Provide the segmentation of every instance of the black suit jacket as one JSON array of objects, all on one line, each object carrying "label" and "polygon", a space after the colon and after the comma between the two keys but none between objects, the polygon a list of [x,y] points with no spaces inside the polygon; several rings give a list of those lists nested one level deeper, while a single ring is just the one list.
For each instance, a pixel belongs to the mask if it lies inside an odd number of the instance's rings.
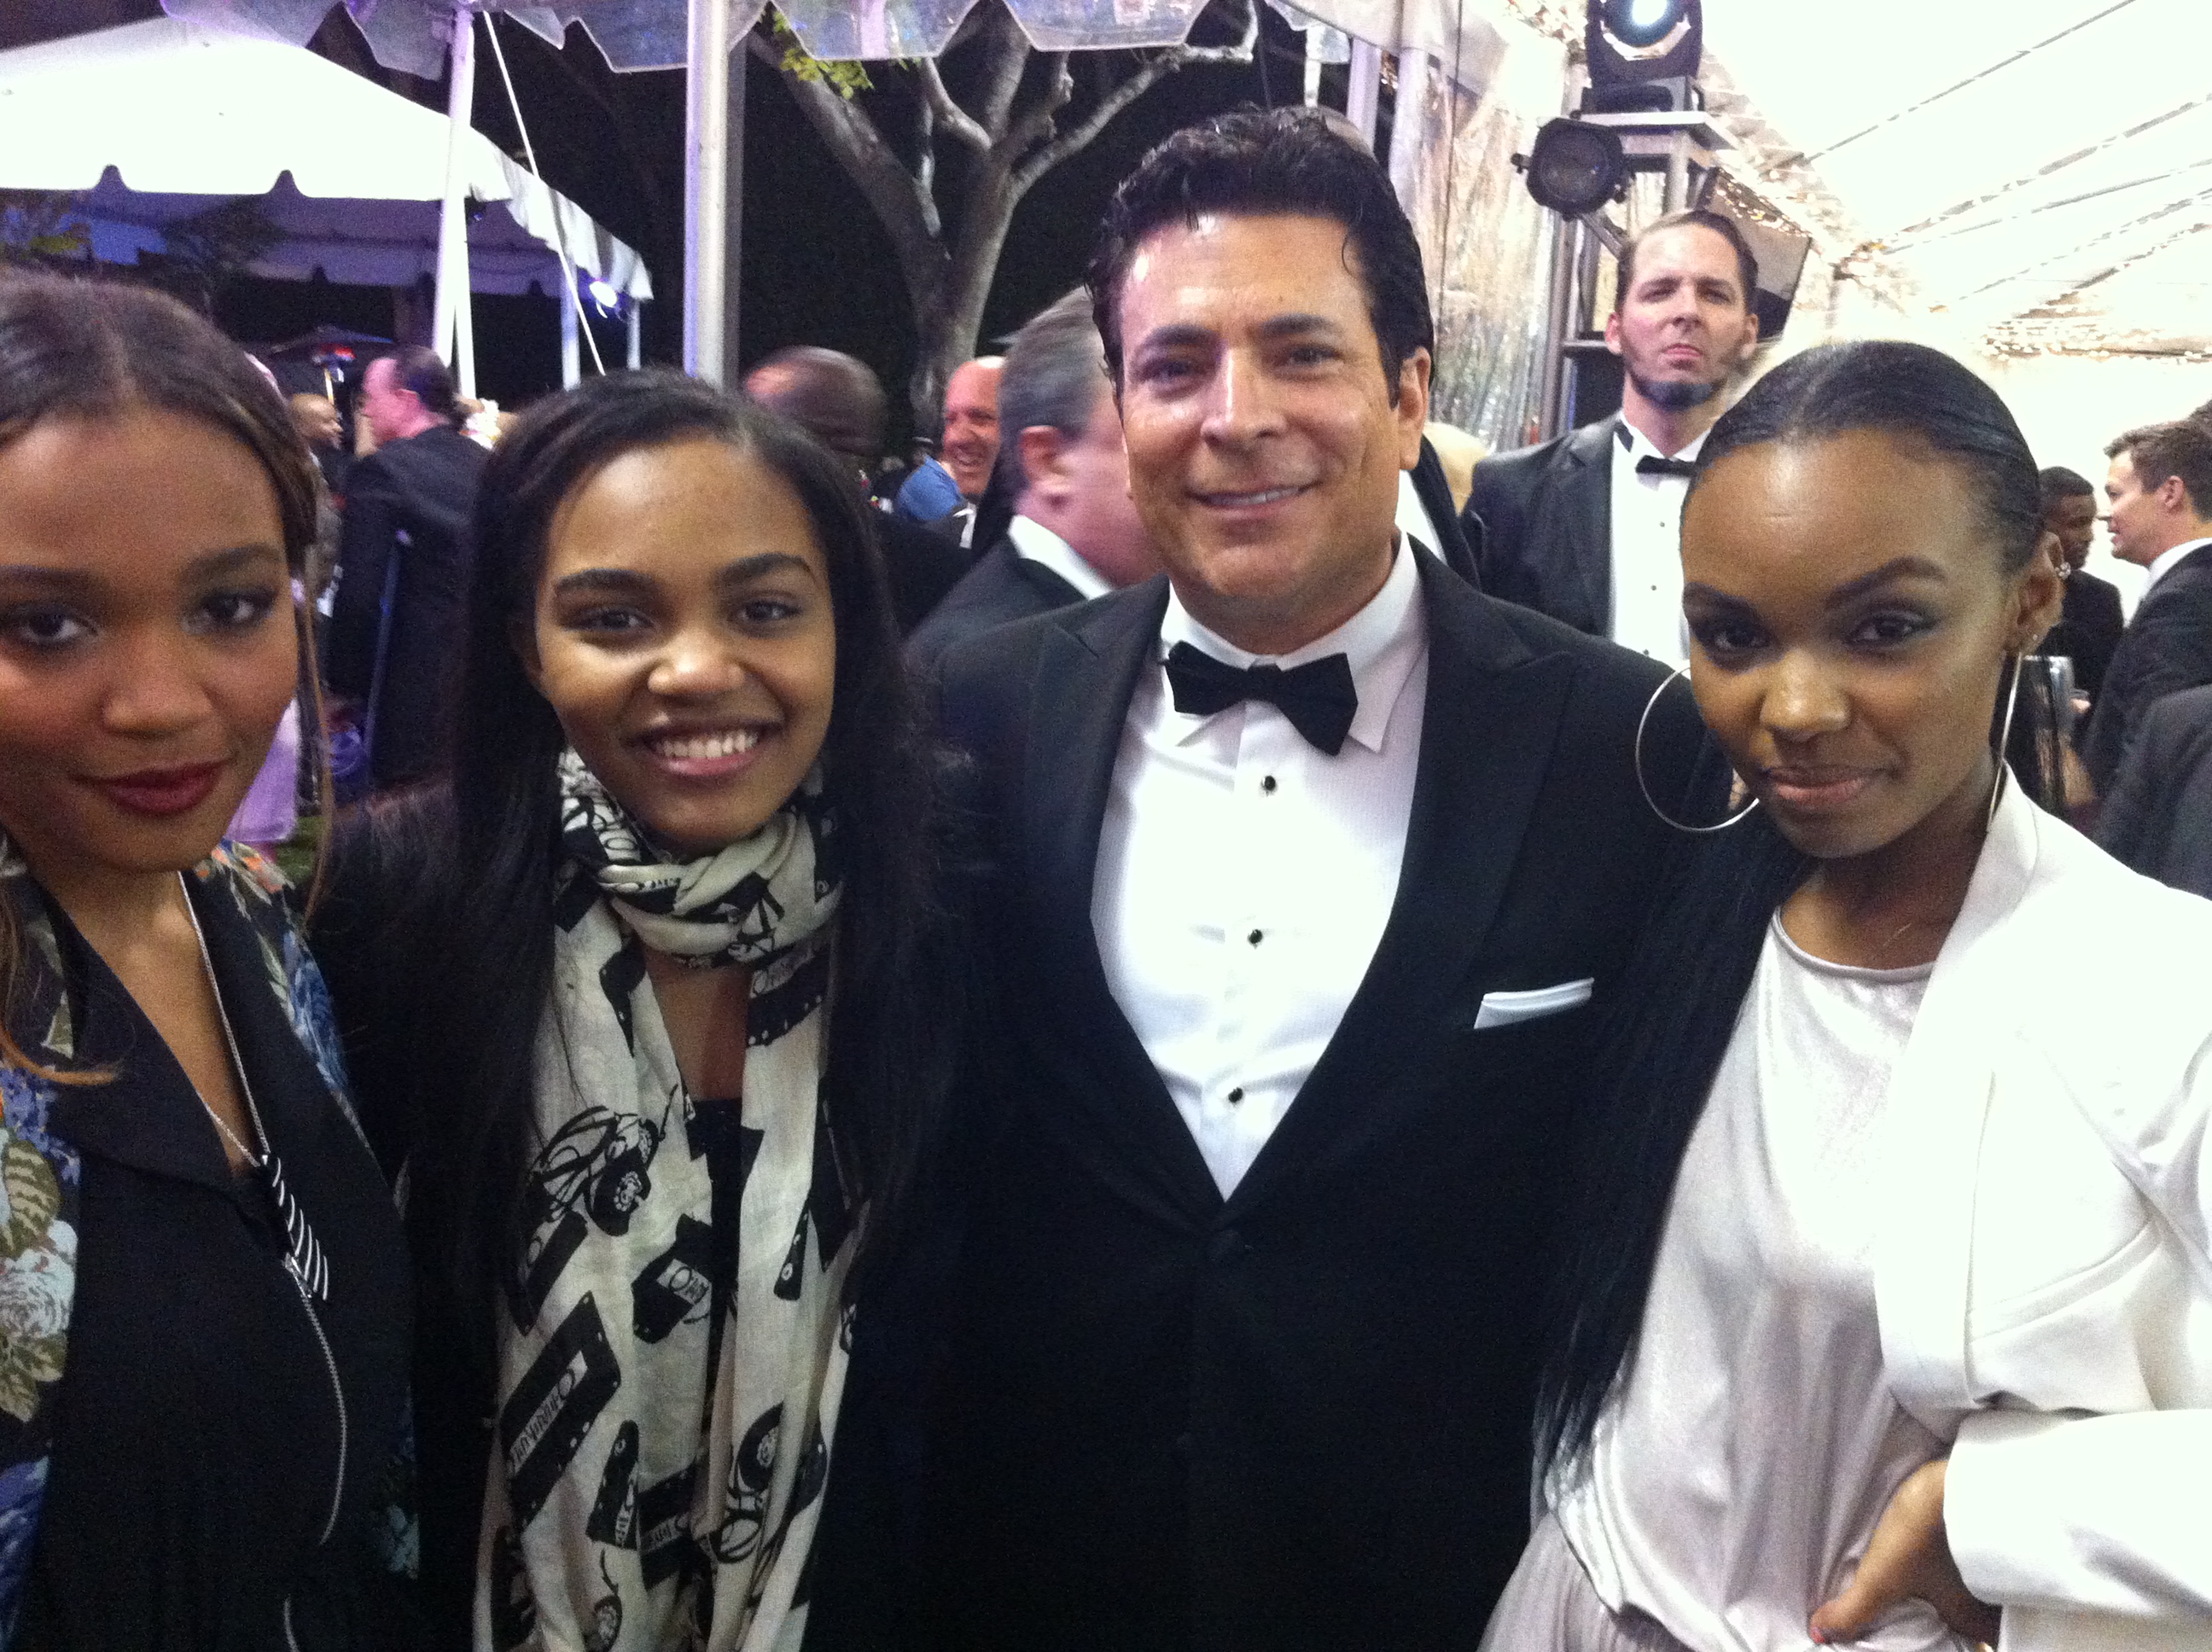
[{"label": "black suit jacket", "polygon": [[2100,793],[2109,793],[2144,713],[2159,699],[2179,690],[2212,683],[2212,544],[2206,544],[2183,558],[2148,591],[2123,635],[2111,662],[2081,748],[2083,763]]},{"label": "black suit jacket", "polygon": [[902,636],[911,634],[940,604],[969,568],[968,556],[959,545],[924,526],[883,512],[871,512],[885,563],[896,625]]},{"label": "black suit jacket", "polygon": [[1486,593],[1543,613],[1589,635],[1608,636],[1611,624],[1611,461],[1620,420],[1615,416],[1536,446],[1486,458],[1476,465],[1462,526],[1474,550],[1480,585]]},{"label": "black suit jacket", "polygon": [[2119,592],[2112,584],[2077,568],[2064,582],[2063,614],[2037,652],[2045,655],[2063,655],[2072,659],[2075,684],[2090,696],[2093,705],[2100,695],[2106,671],[2124,629],[2125,623]]},{"label": "black suit jacket", "polygon": [[2166,695],[2148,709],[2098,818],[2097,836],[2100,845],[2135,870],[2175,887],[2212,898],[2212,684]]},{"label": "black suit jacket", "polygon": [[[1380,948],[1324,1056],[1244,1179],[1225,1200],[1106,981],[1090,920],[1093,865],[1131,693],[1155,659],[1164,580],[988,633],[945,654],[937,690],[943,731],[975,756],[975,816],[992,876],[982,921],[1005,1010],[1006,1101],[981,1152],[965,1250],[946,1295],[952,1322],[922,1531],[938,1644],[966,1651],[1472,1648],[1525,1540],[1539,1299],[1596,1005],[1516,1025],[1473,1029],[1485,993],[1595,978],[1601,1004],[1656,884],[1668,835],[1640,799],[1629,754],[1659,666],[1478,593],[1425,555],[1419,563],[1430,629],[1427,708],[1401,881]],[[1702,733],[1686,695],[1662,706],[1646,756],[1656,791],[1675,809]],[[864,1498],[868,1469],[844,1456],[830,1496]],[[841,1585],[827,1552],[816,1593],[823,1606]],[[1313,868],[1313,899],[1328,901],[1328,868]],[[854,1383],[872,1384],[856,1343]]]},{"label": "black suit jacket", "polygon": [[[332,690],[362,703],[374,724],[369,758],[375,785],[386,787],[433,774],[441,764],[464,629],[471,566],[470,520],[486,451],[453,427],[440,426],[380,448],[350,468],[325,672]],[[375,657],[385,586],[395,555],[398,565],[381,683],[375,683]]]},{"label": "black suit jacket", "polygon": [[1449,481],[1434,446],[1424,436],[1420,446],[1419,463],[1410,474],[1413,489],[1442,543],[1431,547],[1446,565],[1474,584],[1480,585],[1473,550],[1451,495]]},{"label": "black suit jacket", "polygon": [[1021,556],[1010,539],[1001,538],[959,580],[927,620],[907,641],[906,660],[919,679],[933,677],[940,658],[951,647],[999,626],[1076,604],[1084,598],[1073,585],[1047,567]]}]

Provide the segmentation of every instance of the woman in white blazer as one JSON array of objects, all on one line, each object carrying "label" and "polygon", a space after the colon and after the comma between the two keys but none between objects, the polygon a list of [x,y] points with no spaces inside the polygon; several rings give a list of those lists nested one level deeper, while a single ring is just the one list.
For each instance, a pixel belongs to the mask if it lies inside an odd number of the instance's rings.
[{"label": "woman in white blazer", "polygon": [[2039,516],[2035,463],[2002,402],[1965,367],[1923,346],[1868,342],[1812,350],[1777,368],[1714,427],[1684,510],[1683,545],[1692,691],[1749,800],[1727,822],[1687,823],[1682,884],[1639,949],[1626,1009],[1605,1036],[1606,1101],[1584,1131],[1583,1206],[1569,1228],[1540,1408],[1539,1526],[1485,1637],[1494,1652],[1792,1652],[1821,1643],[1953,1652],[1992,1639],[2006,1652],[2204,1652],[2212,1637],[2212,904],[2137,878],[2033,803],[2001,761],[2018,667],[2057,615],[2059,588]]}]

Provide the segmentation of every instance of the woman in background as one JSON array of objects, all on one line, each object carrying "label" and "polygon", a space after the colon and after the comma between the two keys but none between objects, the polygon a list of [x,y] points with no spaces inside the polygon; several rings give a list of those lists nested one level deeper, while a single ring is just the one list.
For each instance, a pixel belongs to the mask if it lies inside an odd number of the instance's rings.
[{"label": "woman in background", "polygon": [[403,1425],[408,1272],[396,1211],[351,1114],[321,979],[300,944],[283,878],[252,851],[218,841],[265,756],[297,683],[302,624],[291,590],[315,528],[313,469],[278,398],[235,347],[179,304],[131,288],[0,278],[0,1642],[25,1649],[340,1649],[404,1642],[403,1621],[379,1595],[405,1534],[378,1521]]},{"label": "woman in background", "polygon": [[[2002,403],[1965,367],[1921,346],[1869,342],[1813,349],[1774,370],[1714,427],[1684,508],[1683,552],[1694,694],[1755,805],[1696,843],[1688,883],[1644,941],[1613,1043],[1543,1398],[1540,1463],[1548,1508],[1486,1637],[1497,1652],[1800,1652],[1810,1640],[1929,1652],[1994,1637],[2014,1649],[2212,1647],[2212,1563],[2199,1490],[2212,1474],[2211,905],[2133,876],[2027,798],[2002,763],[1998,706],[2059,608],[2032,457]],[[2050,1014],[2048,983],[2062,967],[2071,994],[2063,1017]]]},{"label": "woman in background", "polygon": [[379,1138],[407,1170],[426,1323],[417,1380],[427,1584],[446,1644],[472,1616],[477,1646],[796,1648],[807,1620],[805,1581],[843,1387],[852,1269],[882,1244],[910,1189],[948,1072],[960,989],[932,892],[932,771],[911,716],[866,507],[842,464],[783,422],[672,374],[602,377],[529,410],[495,450],[480,488],[469,641],[449,784],[368,817],[339,854],[327,925],[320,932]]}]

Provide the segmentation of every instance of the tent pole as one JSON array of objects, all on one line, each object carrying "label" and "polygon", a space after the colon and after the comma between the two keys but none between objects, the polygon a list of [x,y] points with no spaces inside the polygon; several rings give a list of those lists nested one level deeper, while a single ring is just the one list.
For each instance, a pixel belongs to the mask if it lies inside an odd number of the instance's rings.
[{"label": "tent pole", "polygon": [[559,305],[561,350],[562,383],[564,388],[574,387],[580,380],[580,360],[577,306],[571,278],[569,301]]},{"label": "tent pole", "polygon": [[632,298],[627,309],[627,349],[626,366],[632,370],[638,370],[641,366],[641,300]]},{"label": "tent pole", "polygon": [[461,6],[455,8],[449,83],[447,167],[441,218],[432,337],[433,347],[456,371],[458,392],[471,398],[475,394],[474,358],[465,206],[465,138],[471,128],[475,73],[473,13]]},{"label": "tent pole", "polygon": [[1382,60],[1381,47],[1356,37],[1352,41],[1345,114],[1358,128],[1371,149],[1376,128]]},{"label": "tent pole", "polygon": [[1408,50],[1398,54],[1398,77],[1392,137],[1388,160],[1388,172],[1401,206],[1411,213],[1426,125],[1426,100],[1430,59],[1424,52]]},{"label": "tent pole", "polygon": [[730,33],[729,0],[689,0],[689,22],[686,120],[685,251],[684,276],[684,366],[688,372],[717,385],[723,381],[726,255]]}]

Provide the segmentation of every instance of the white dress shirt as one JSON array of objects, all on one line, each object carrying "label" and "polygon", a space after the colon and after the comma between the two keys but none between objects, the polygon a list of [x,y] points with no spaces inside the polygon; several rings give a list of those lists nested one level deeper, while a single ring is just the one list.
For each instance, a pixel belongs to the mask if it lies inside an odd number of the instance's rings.
[{"label": "white dress shirt", "polygon": [[1401,471],[1395,525],[1401,533],[1417,541],[1433,554],[1442,556],[1441,536],[1416,488],[1410,471]]},{"label": "white dress shirt", "polygon": [[[1612,452],[1610,567],[1613,606],[1609,635],[1614,641],[1674,667],[1687,664],[1689,636],[1683,619],[1680,519],[1688,478],[1638,472],[1636,465],[1644,456],[1665,457],[1643,434],[1625,421],[1616,428],[1627,444],[1616,440]],[[1702,433],[1671,458],[1692,462],[1700,452],[1707,433]]]},{"label": "white dress shirt", "polygon": [[[1331,634],[1271,662],[1288,669],[1339,653],[1346,655],[1359,700],[1347,740],[1333,758],[1310,747],[1275,706],[1249,700],[1206,718],[1176,712],[1162,669],[1146,671],[1130,702],[1102,828],[1092,895],[1092,922],[1109,987],[1162,1078],[1224,1197],[1235,1188],[1296,1096],[1333,1036],[1378,945],[1397,890],[1424,720],[1429,641],[1415,559],[1401,541],[1383,586],[1364,608]],[[1260,662],[1199,625],[1171,592],[1161,629],[1161,653],[1183,641],[1237,667]]]},{"label": "white dress shirt", "polygon": [[2181,561],[2197,550],[2212,543],[2212,538],[2197,538],[2169,548],[2148,566],[2144,592],[2146,596],[2160,580]]},{"label": "white dress shirt", "polygon": [[1048,569],[1073,587],[1081,599],[1087,600],[1109,593],[1115,587],[1061,538],[1030,518],[1018,514],[1009,523],[1007,532],[1018,555]]}]

